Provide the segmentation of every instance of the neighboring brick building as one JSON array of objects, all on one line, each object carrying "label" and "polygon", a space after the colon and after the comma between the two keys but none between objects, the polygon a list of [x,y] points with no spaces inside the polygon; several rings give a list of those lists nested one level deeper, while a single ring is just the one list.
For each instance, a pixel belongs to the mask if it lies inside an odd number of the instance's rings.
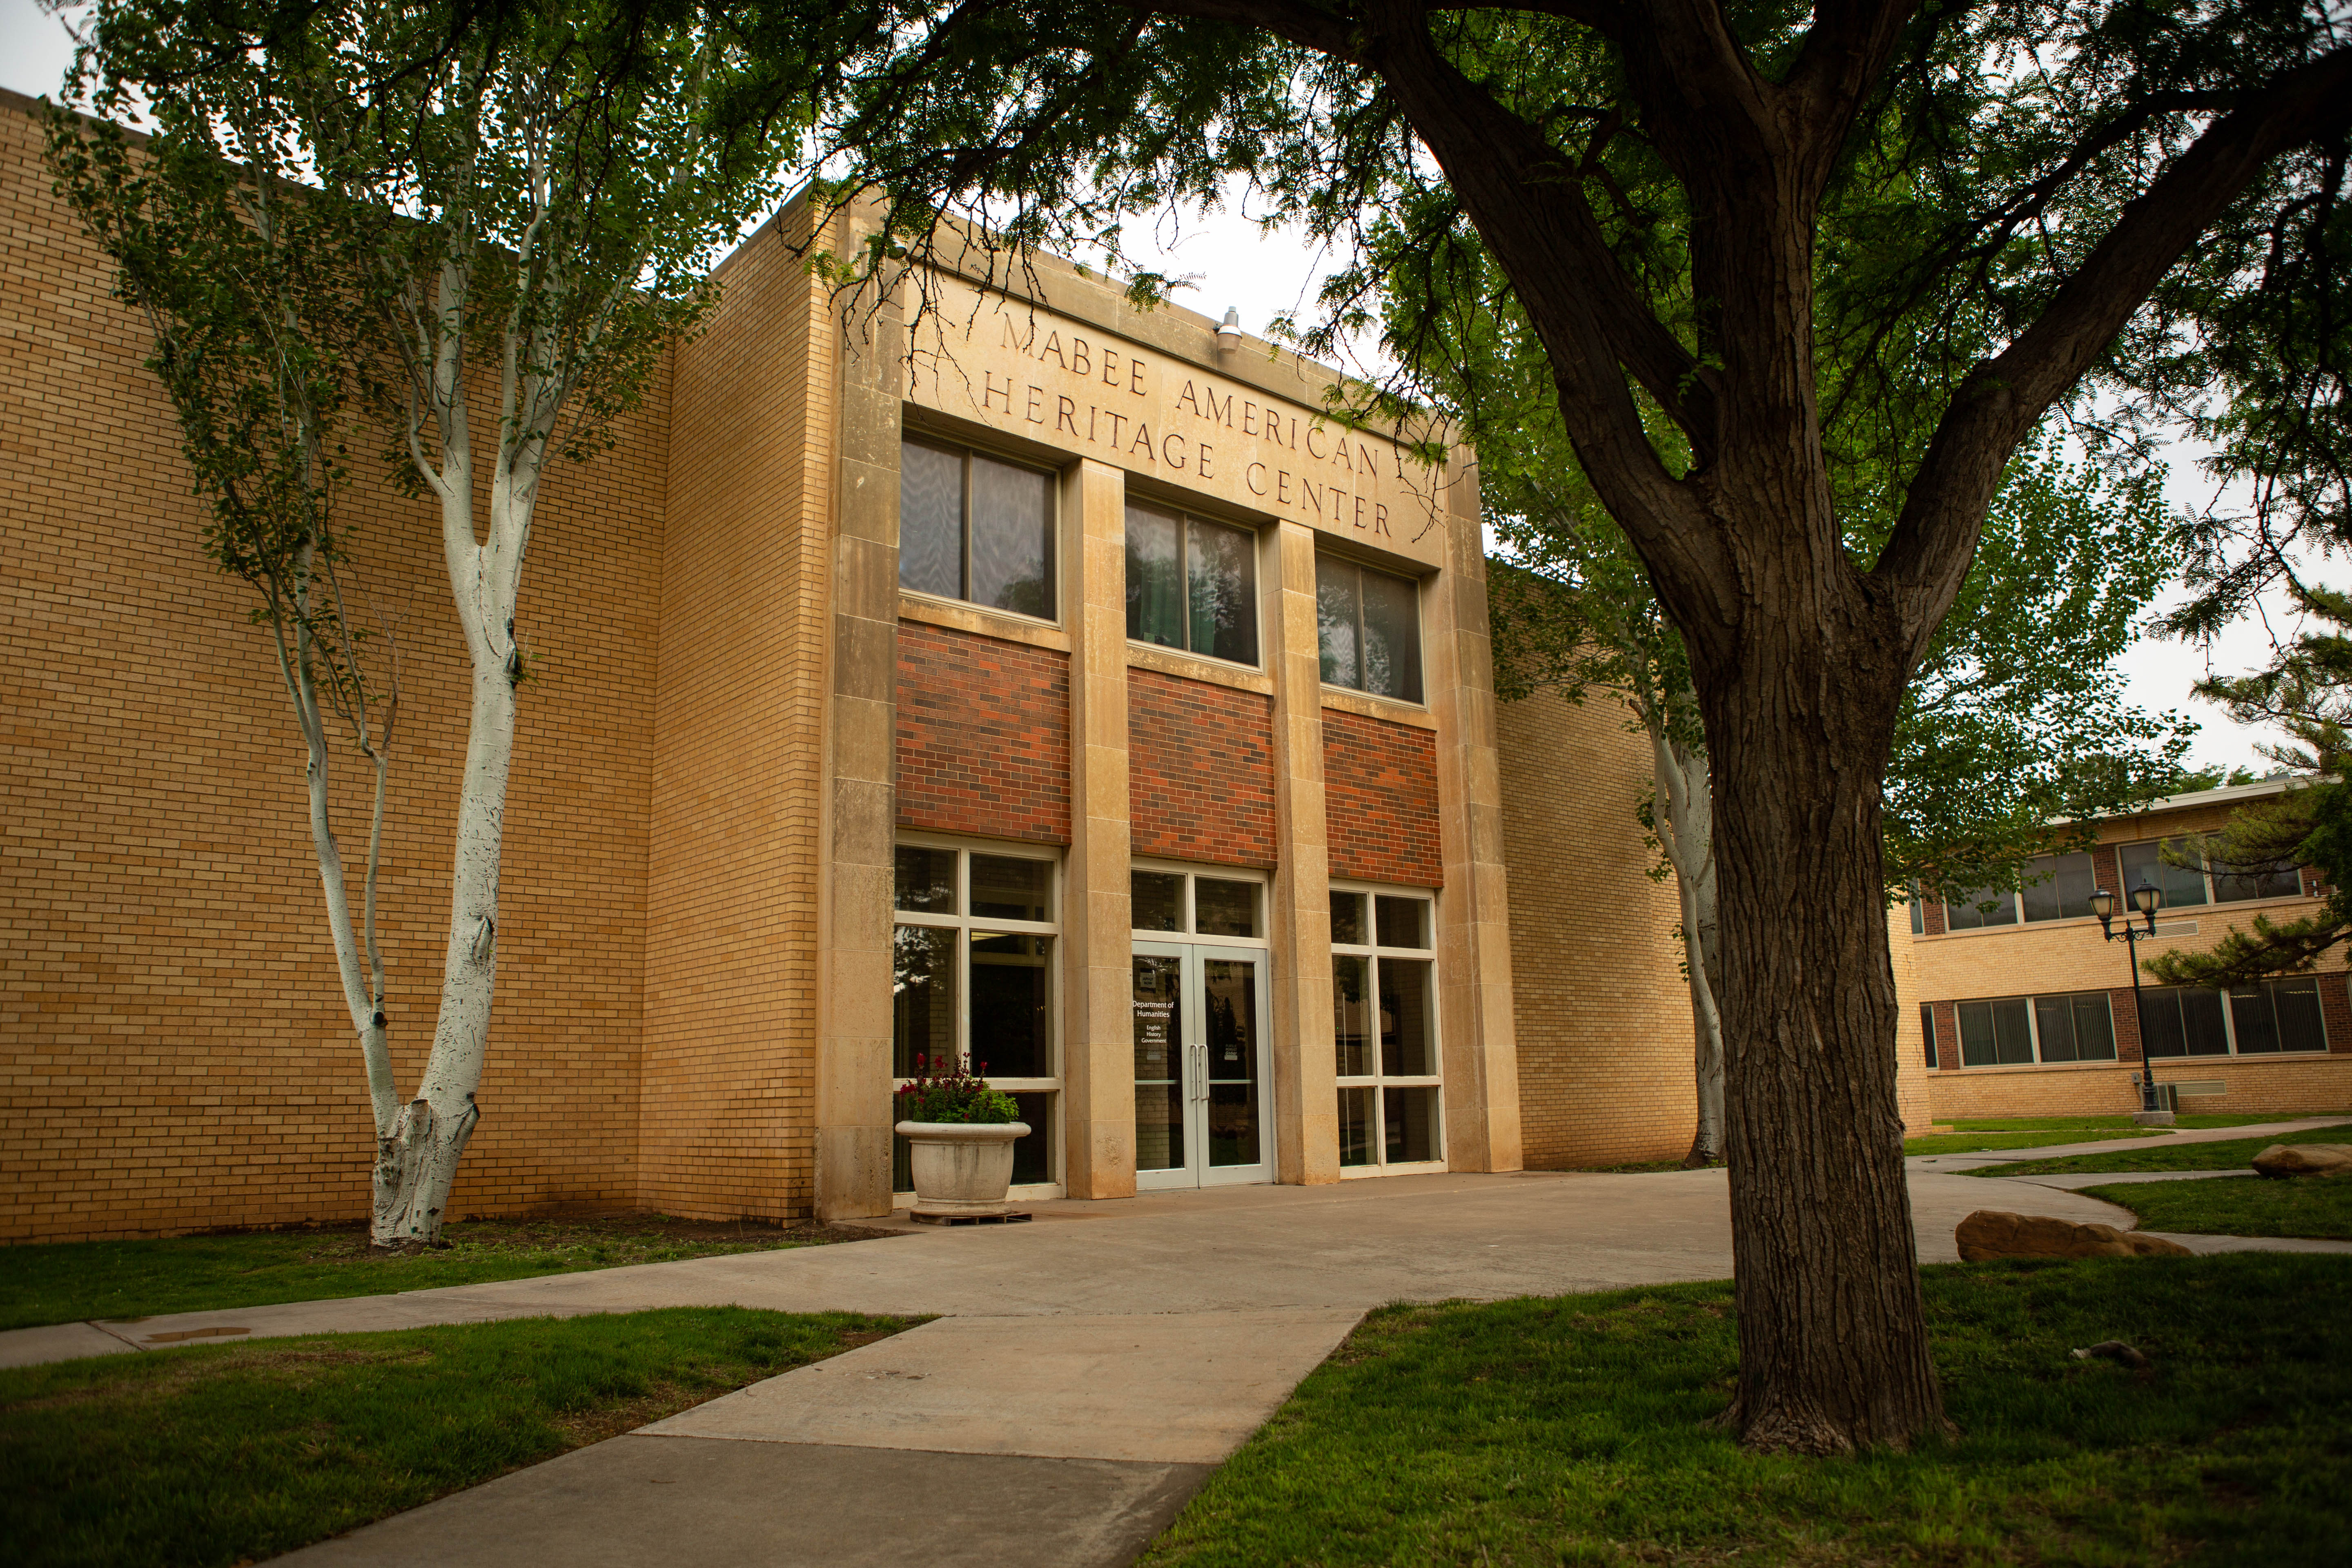
[{"label": "neighboring brick building", "polygon": [[2340,1111],[2352,1103],[2352,1024],[2343,947],[2331,951],[2314,972],[2228,993],[2162,986],[2143,972],[2137,1005],[2126,942],[2106,940],[2088,901],[2095,889],[2117,896],[2116,928],[2123,924],[2129,892],[2145,879],[2164,894],[2153,937],[2137,944],[2143,960],[2168,950],[2210,951],[2231,927],[2247,928],[2257,914],[2283,923],[2319,907],[2313,873],[2294,867],[2200,868],[2166,863],[2158,846],[2220,829],[2242,803],[2275,796],[2292,785],[2273,782],[2200,792],[2154,803],[2147,811],[2099,823],[2094,847],[2037,867],[2047,873],[2024,891],[1918,900],[1891,912],[1906,1063],[1924,1066],[1934,1119],[2127,1112],[2140,1108],[2139,1079],[2149,1069],[2183,1111]]},{"label": "neighboring brick building", "polygon": [[[1609,712],[1534,701],[1497,714],[1490,689],[1476,479],[1466,451],[1424,471],[1397,445],[1319,416],[1330,373],[1256,343],[1223,348],[1206,317],[1136,310],[1102,280],[1041,260],[1033,300],[939,274],[940,312],[909,324],[905,297],[845,316],[803,265],[789,212],[729,258],[709,329],[671,354],[610,453],[548,471],[518,622],[531,654],[506,823],[499,991],[479,1123],[453,1197],[461,1214],[635,1204],[698,1216],[877,1214],[892,1202],[891,1087],[917,1054],[969,1051],[1024,1100],[1024,1190],[1112,1197],[1149,1186],[1585,1163],[1679,1153],[1690,1139],[1689,1022],[1663,890],[1633,826],[1642,752]],[[59,1238],[357,1216],[366,1206],[371,1144],[363,1072],[342,1016],[303,816],[300,750],[237,585],[197,553],[202,521],[138,319],[109,296],[109,269],[51,191],[28,103],[0,103],[0,436],[8,462],[0,857],[0,1239]],[[371,481],[352,497],[356,575],[398,636],[404,681],[383,897],[397,1081],[413,1086],[432,1031],[467,677],[429,509]],[[1247,1043],[1231,1071],[1143,1058],[1132,1023],[1147,992]],[[352,855],[362,781],[347,764],[334,781]],[[1505,863],[1530,891],[1512,920]]]}]

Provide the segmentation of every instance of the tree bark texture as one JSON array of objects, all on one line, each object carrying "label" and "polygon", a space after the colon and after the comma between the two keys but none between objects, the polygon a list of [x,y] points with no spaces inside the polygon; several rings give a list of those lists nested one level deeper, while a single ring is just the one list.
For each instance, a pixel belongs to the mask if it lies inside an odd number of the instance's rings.
[{"label": "tree bark texture", "polygon": [[1908,1442],[1946,1426],[1927,1346],[1896,1096],[1895,1002],[1880,888],[1881,778],[1907,667],[1884,647],[1790,637],[1759,647],[1753,658],[1701,683],[1718,782],[1716,807],[1726,1020],[1727,1126],[1741,1358],[1731,1419],[1756,1447],[1820,1454]]}]

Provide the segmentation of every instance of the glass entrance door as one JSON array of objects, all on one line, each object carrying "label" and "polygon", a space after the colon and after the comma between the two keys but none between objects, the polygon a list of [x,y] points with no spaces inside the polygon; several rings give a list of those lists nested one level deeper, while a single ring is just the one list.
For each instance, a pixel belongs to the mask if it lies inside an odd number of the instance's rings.
[{"label": "glass entrance door", "polygon": [[1143,1190],[1272,1180],[1273,1163],[1266,1101],[1267,1000],[1262,950],[1137,942],[1132,950],[1137,1184]]}]

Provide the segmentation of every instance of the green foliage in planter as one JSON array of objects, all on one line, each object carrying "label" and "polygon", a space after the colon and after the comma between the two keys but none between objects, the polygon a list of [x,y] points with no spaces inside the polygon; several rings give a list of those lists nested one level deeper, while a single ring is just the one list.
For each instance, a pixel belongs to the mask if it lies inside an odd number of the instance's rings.
[{"label": "green foliage in planter", "polygon": [[1011,1123],[1020,1120],[1019,1106],[1012,1095],[991,1088],[982,1078],[969,1073],[960,1062],[936,1077],[929,1075],[929,1058],[917,1057],[918,1078],[896,1090],[897,1120],[940,1123]]}]

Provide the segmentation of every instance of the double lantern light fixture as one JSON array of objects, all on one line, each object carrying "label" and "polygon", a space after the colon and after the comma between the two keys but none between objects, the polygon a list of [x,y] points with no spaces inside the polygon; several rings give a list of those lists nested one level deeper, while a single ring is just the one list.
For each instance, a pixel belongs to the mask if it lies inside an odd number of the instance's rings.
[{"label": "double lantern light fixture", "polygon": [[2093,912],[2099,918],[2105,941],[2121,939],[2126,942],[2142,1055],[2142,1070],[2139,1079],[2143,1114],[2161,1112],[2163,1108],[2158,1099],[2147,1047],[2137,942],[2156,934],[2156,914],[2163,903],[2163,892],[2143,874],[2141,881],[2128,895],[2132,910],[2143,918],[2144,924],[2136,926],[2126,912],[2119,931],[2114,923],[2117,901],[2115,894],[2103,887],[2095,890],[2090,899]]}]

